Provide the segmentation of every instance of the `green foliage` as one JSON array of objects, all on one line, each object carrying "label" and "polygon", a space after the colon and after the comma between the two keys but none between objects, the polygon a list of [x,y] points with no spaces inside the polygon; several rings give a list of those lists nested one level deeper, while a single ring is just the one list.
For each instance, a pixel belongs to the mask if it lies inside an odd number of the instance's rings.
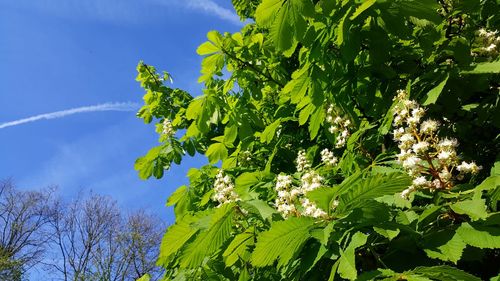
[{"label": "green foliage", "polygon": [[[203,57],[200,80],[204,85],[203,94],[196,97],[168,86],[169,73],[160,74],[151,66],[139,62],[137,79],[145,90],[144,105],[137,114],[147,123],[156,122],[161,143],[135,162],[140,178],[159,177],[174,163],[179,164],[185,155],[204,155],[210,164],[188,171],[189,185],[179,187],[168,200],[167,205],[174,206],[176,221],[165,234],[158,263],[165,267],[165,280],[486,280],[499,275],[500,253],[500,156],[499,113],[500,60],[498,47],[486,46],[482,33],[500,29],[500,4],[493,0],[469,1],[400,0],[390,1],[232,0],[235,10],[242,19],[251,19],[240,31],[233,34],[210,31],[196,52]],[[450,185],[442,189],[414,188],[412,181],[415,177],[397,161],[401,149],[390,133],[395,119],[393,112],[402,100],[396,95],[399,89],[404,89],[411,99],[426,106],[425,117],[442,123],[436,139],[457,138],[460,161],[450,166]],[[474,161],[483,168],[472,176],[465,175],[456,168],[463,161]],[[424,170],[441,164],[437,155],[429,155],[418,166]],[[327,163],[324,148],[334,156]],[[303,156],[304,167],[299,167],[298,154]],[[441,177],[437,172],[426,177]]]}]

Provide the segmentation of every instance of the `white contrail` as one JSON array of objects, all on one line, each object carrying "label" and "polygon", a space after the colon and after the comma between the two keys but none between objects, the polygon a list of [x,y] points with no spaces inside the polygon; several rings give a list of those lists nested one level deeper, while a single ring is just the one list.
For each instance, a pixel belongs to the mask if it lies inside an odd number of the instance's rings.
[{"label": "white contrail", "polygon": [[129,103],[107,103],[89,106],[74,108],[65,110],[42,114],[26,118],[13,121],[7,122],[0,124],[0,129],[8,127],[15,126],[36,121],[44,119],[50,119],[61,118],[66,116],[75,114],[80,113],[90,112],[105,111],[133,111],[137,110],[141,106],[136,103],[127,102]]}]

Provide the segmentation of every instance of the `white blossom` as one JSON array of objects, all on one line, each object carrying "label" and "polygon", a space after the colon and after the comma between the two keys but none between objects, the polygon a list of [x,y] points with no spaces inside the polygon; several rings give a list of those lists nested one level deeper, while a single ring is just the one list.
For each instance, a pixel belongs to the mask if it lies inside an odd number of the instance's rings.
[{"label": "white blossom", "polygon": [[305,173],[301,178],[301,188],[304,194],[305,192],[311,191],[320,187],[321,187],[321,182],[323,179],[318,173],[312,170],[310,171]]},{"label": "white blossom", "polygon": [[416,187],[425,187],[430,185],[430,181],[429,181],[424,177],[426,176],[418,176],[420,177],[416,177],[412,182],[412,185]]},{"label": "white blossom", "polygon": [[458,145],[458,143],[456,139],[450,139],[446,138],[438,143],[438,149],[440,149],[442,151],[447,150],[451,150],[457,147]]},{"label": "white blossom", "polygon": [[425,141],[420,141],[412,146],[412,149],[417,153],[422,153],[426,152],[429,148],[429,143]]},{"label": "white blossom", "polygon": [[171,136],[175,135],[175,131],[172,125],[171,120],[165,118],[162,124],[162,134],[168,137],[173,137]]},{"label": "white blossom", "polygon": [[402,164],[404,168],[409,169],[415,169],[420,162],[423,161],[418,157],[413,155],[404,160]]},{"label": "white blossom", "polygon": [[437,121],[433,120],[424,120],[420,126],[420,133],[425,134],[431,134],[437,131],[439,124]]},{"label": "white blossom", "polygon": [[304,150],[300,150],[297,157],[296,162],[296,168],[298,172],[302,172],[306,170],[311,168],[311,165],[309,161],[307,160],[305,151]]},{"label": "white blossom", "polygon": [[483,167],[479,166],[474,162],[466,163],[468,162],[463,161],[461,164],[456,167],[457,171],[461,172],[462,173],[468,173],[477,174],[482,168]]},{"label": "white blossom", "polygon": [[336,113],[333,105],[332,104],[328,106],[325,121],[329,124],[328,131],[332,134],[336,134],[335,148],[340,148],[344,147],[350,134],[349,129],[351,122],[349,119],[336,115]]},{"label": "white blossom", "polygon": [[316,206],[317,205],[311,202],[306,198],[305,198],[301,200],[301,205],[302,203],[303,210],[302,214],[305,216],[311,216],[309,217],[319,218],[326,217],[327,215],[327,213]]},{"label": "white blossom", "polygon": [[223,170],[219,170],[219,172],[216,177],[214,185],[214,194],[212,199],[219,202],[219,206],[220,206],[226,203],[234,202],[240,200],[238,194],[234,190],[234,185],[231,178],[223,173]]},{"label": "white blossom", "polygon": [[335,166],[338,160],[334,155],[333,152],[325,148],[325,149],[321,151],[321,160],[324,164],[328,166]]}]

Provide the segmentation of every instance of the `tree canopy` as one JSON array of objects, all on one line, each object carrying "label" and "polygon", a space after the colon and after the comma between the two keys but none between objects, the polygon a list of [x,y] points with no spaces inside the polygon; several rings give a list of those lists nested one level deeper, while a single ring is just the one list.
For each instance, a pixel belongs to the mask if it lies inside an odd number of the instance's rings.
[{"label": "tree canopy", "polygon": [[500,164],[499,160],[500,96],[500,3],[495,0],[468,1],[456,0],[355,1],[287,0],[233,0],[234,9],[247,24],[237,33],[207,32],[208,41],[199,46],[197,53],[203,57],[199,82],[203,84],[203,95],[195,96],[171,86],[169,72],[158,73],[153,66],[139,62],[137,79],[145,90],[144,105],[137,114],[147,123],[155,122],[160,144],[136,160],[135,167],[141,178],[162,177],[172,164],[179,164],[186,155],[205,155],[210,164],[188,171],[189,185],[178,187],[166,204],[174,207],[176,219],[163,237],[158,264],[165,268],[164,280],[480,280],[499,279],[500,249]]}]

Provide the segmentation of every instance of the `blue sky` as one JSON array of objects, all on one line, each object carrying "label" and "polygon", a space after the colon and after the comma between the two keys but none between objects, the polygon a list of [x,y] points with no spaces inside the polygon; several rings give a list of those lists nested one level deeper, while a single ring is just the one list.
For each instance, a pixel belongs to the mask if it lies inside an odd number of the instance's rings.
[{"label": "blue sky", "polygon": [[[135,80],[135,67],[140,59],[170,73],[174,76],[174,86],[185,89],[195,95],[199,94],[202,86],[197,83],[201,59],[195,52],[197,46],[206,40],[206,33],[213,29],[232,32],[239,30],[241,24],[231,7],[230,0],[53,0],[0,0],[0,106],[0,124],[50,112],[108,103],[141,103],[143,91]],[[0,129],[0,178],[12,178],[21,189],[35,189],[58,184],[61,195],[70,198],[82,189],[91,189],[97,193],[111,195],[125,209],[140,207],[156,212],[170,224],[174,220],[172,211],[163,206],[168,196],[178,186],[187,182],[185,175],[189,168],[204,163],[201,158],[186,158],[181,166],[176,166],[161,180],[140,181],[132,167],[135,160],[158,142],[152,126],[147,126],[130,111],[100,111],[75,114],[56,119],[38,121]]]}]

